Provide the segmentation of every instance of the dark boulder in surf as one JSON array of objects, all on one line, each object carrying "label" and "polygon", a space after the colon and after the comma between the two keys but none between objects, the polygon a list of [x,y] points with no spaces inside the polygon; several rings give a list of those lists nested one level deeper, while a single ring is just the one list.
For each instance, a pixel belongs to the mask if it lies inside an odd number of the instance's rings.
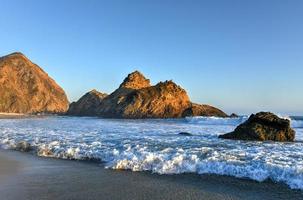
[{"label": "dark boulder in surf", "polygon": [[239,116],[237,114],[233,113],[228,117],[233,118],[238,118]]},{"label": "dark boulder in surf", "polygon": [[180,132],[179,135],[184,136],[192,136],[192,134],[187,132]]},{"label": "dark boulder in surf", "polygon": [[248,120],[243,123],[236,128],[233,132],[218,136],[221,138],[226,139],[243,140],[247,140],[264,141],[268,140],[284,142],[285,141],[294,141],[295,136],[295,132],[290,126],[290,122],[288,119],[284,119],[280,118],[274,114],[269,112],[259,112],[259,113],[251,115]]},{"label": "dark boulder in surf", "polygon": [[28,152],[32,150],[32,146],[30,145],[31,144],[25,141],[21,141],[16,144],[16,148],[15,148],[17,151]]}]

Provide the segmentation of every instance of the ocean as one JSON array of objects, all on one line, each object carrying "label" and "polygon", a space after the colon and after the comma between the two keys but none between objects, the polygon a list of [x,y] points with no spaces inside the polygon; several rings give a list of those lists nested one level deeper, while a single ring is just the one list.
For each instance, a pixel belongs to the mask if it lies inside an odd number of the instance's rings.
[{"label": "ocean", "polygon": [[[246,120],[247,116],[235,118],[195,117],[180,119],[149,119],[139,120],[117,119],[104,119],[89,117],[72,117],[51,116],[47,117],[14,119],[0,119],[0,147],[4,149],[15,149],[18,142],[27,140],[34,148],[33,153],[39,156],[78,160],[91,160],[102,163],[102,167],[113,169],[122,169],[136,171],[148,171],[159,174],[173,174],[188,173],[224,175],[250,179],[262,182],[268,179],[277,182],[287,184],[290,188],[303,190],[303,117],[290,117],[292,126],[296,132],[295,142],[266,142],[238,141],[219,139],[218,135],[232,131],[238,125]],[[179,135],[180,132],[190,132],[192,136]]]}]

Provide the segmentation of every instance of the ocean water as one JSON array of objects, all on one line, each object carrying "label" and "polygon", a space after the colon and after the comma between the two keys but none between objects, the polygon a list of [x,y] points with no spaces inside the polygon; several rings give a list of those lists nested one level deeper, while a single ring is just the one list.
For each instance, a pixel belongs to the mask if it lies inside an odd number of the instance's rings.
[{"label": "ocean water", "polygon": [[[127,169],[135,171],[150,171],[154,173],[165,174],[193,173],[202,174],[210,173],[252,179],[261,182],[270,179],[275,182],[285,183],[292,189],[303,189],[303,117],[291,117],[291,125],[296,131],[296,141],[292,143],[266,142],[238,141],[218,139],[218,135],[232,131],[236,126],[245,121],[248,117],[231,118],[197,117],[182,119],[154,119],[138,120],[106,119],[82,117],[43,117],[39,118],[11,119],[0,119],[0,148],[15,149],[18,142],[27,140],[34,148],[33,153],[39,156],[52,157],[64,159],[97,160],[103,163],[106,168],[119,169]],[[179,132],[189,132],[194,136],[186,136],[178,135]]]}]

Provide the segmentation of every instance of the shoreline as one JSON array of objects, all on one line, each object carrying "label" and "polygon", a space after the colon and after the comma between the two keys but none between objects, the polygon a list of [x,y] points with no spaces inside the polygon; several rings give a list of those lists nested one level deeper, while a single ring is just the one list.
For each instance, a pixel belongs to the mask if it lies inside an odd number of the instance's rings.
[{"label": "shoreline", "polygon": [[24,118],[28,116],[28,115],[20,113],[6,113],[0,112],[0,119],[13,119]]},{"label": "shoreline", "polygon": [[[35,118],[40,118],[56,116],[60,116],[61,115],[53,114],[33,114],[17,113],[4,113],[0,112],[0,119],[18,119]],[[64,116],[63,114],[62,116]]]},{"label": "shoreline", "polygon": [[164,175],[154,174],[150,172],[135,172],[124,170],[119,170],[105,169],[102,165],[95,162],[81,161],[74,161],[40,157],[31,154],[8,150],[0,150],[0,162],[6,164],[6,168],[1,164],[0,173],[6,176],[5,180],[0,182],[0,190],[1,194],[6,196],[7,200],[14,199],[110,199],[207,199],[205,200],[232,199],[303,199],[303,191],[289,189],[287,185],[266,181],[261,183],[246,179],[239,179],[234,177],[214,175],[183,174],[173,175]]}]

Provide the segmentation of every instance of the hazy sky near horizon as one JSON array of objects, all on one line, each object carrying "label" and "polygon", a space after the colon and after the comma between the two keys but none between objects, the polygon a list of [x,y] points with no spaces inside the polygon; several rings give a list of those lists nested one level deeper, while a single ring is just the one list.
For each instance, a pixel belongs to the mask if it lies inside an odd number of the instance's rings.
[{"label": "hazy sky near horizon", "polygon": [[86,92],[94,88],[102,92],[110,93],[117,88],[127,74],[135,70],[141,71],[154,84],[162,80],[171,79],[187,90],[192,101],[214,105],[229,113],[234,112],[245,114],[262,110],[267,110],[285,114],[303,114],[303,0],[224,0],[194,1],[190,0],[178,1],[158,0],[148,1],[140,0],[136,1],[130,0],[124,1],[80,0],[76,1],[66,0],[19,0],[0,0],[0,56],[17,51],[21,52],[44,69],[66,92],[70,101],[76,100]]}]

